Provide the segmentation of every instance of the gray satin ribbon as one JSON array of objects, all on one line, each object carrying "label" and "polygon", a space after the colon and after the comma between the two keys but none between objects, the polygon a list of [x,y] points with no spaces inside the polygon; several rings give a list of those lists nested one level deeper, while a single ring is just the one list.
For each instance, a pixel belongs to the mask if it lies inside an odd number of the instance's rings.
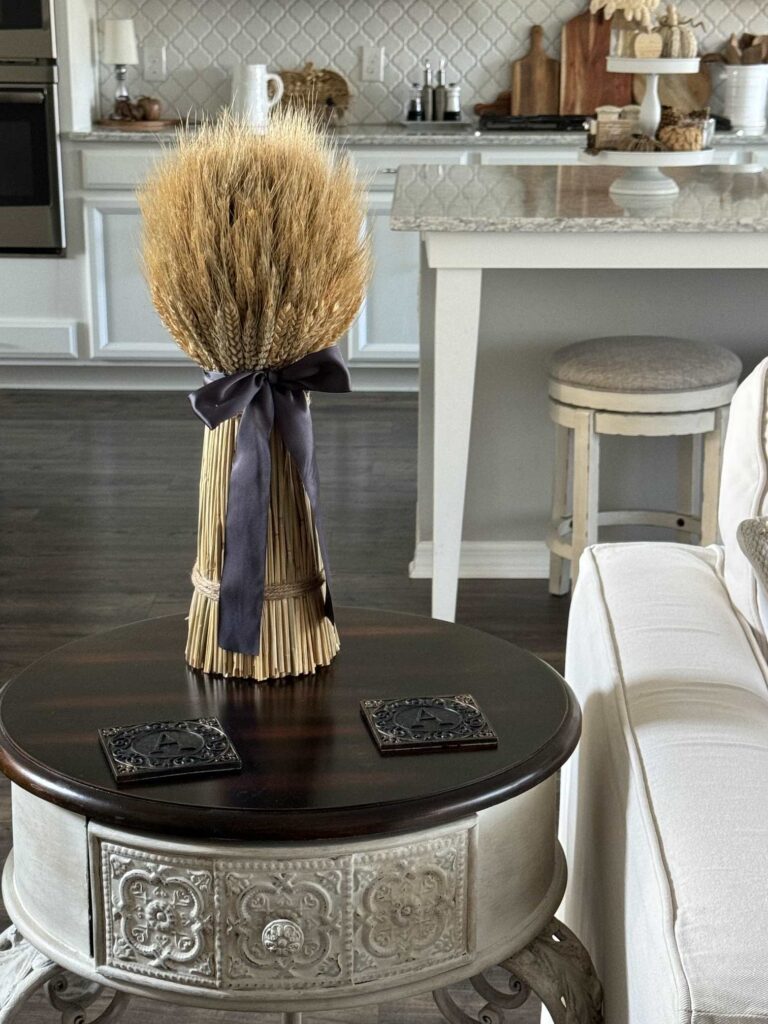
[{"label": "gray satin ribbon", "polygon": [[319,484],[311,416],[306,392],[313,391],[340,393],[350,391],[350,376],[336,345],[311,354],[284,368],[268,371],[243,370],[232,374],[206,372],[206,384],[188,396],[195,413],[211,430],[234,416],[241,415],[229,486],[224,553],[219,602],[218,644],[225,650],[258,655],[264,593],[271,471],[270,438],[273,428],[278,430],[285,446],[294,461],[311,506],[325,573],[325,615],[333,622],[329,566],[319,506]]}]

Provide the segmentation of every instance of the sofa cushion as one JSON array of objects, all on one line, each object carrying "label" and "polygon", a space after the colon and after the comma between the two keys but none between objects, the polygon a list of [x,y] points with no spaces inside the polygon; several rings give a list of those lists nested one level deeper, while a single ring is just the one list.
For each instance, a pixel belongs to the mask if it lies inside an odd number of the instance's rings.
[{"label": "sofa cushion", "polygon": [[584,553],[569,622],[566,675],[582,704],[585,726],[577,757],[564,768],[560,829],[571,871],[564,916],[591,949],[606,989],[606,1020],[613,1024],[766,1024],[768,1017],[768,693],[766,666],[749,627],[736,613],[719,571],[722,551],[675,544],[637,543],[596,546]]},{"label": "sofa cushion", "polygon": [[719,507],[719,526],[725,552],[724,565],[725,580],[735,605],[756,631],[763,635],[758,606],[756,580],[751,565],[739,546],[737,536],[738,525],[745,519],[768,514],[768,458],[766,454],[768,441],[768,357],[743,381],[733,397],[724,448]]}]

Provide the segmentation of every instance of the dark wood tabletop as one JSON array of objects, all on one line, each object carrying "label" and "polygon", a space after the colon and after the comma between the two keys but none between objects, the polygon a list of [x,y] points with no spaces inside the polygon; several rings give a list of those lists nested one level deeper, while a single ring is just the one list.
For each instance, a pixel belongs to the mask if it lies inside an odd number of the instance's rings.
[{"label": "dark wood tabletop", "polygon": [[[185,620],[180,616],[146,620],[71,643],[38,660],[8,683],[0,695],[0,767],[13,782],[43,798],[105,824],[184,837],[232,840],[313,840],[412,831],[444,823],[513,797],[545,780],[568,758],[578,741],[581,717],[577,702],[562,678],[538,658],[496,637],[450,623],[380,610],[341,608],[337,614],[342,650],[331,666],[308,678],[262,683],[208,677],[184,665]],[[152,721],[218,716],[243,760],[242,772],[116,785],[98,741],[97,729]],[[472,693],[498,736],[497,748],[388,756],[379,753],[360,715],[360,699]]]}]

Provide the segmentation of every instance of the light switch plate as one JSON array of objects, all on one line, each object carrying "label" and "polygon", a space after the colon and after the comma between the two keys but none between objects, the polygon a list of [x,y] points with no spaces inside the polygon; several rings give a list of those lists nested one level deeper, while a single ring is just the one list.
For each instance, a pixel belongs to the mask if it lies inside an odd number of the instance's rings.
[{"label": "light switch plate", "polygon": [[369,82],[383,82],[384,78],[385,48],[378,46],[361,46],[361,80]]},{"label": "light switch plate", "polygon": [[167,76],[166,61],[166,46],[162,44],[158,44],[146,43],[143,48],[143,76],[145,81],[152,82],[158,82],[166,80]]}]

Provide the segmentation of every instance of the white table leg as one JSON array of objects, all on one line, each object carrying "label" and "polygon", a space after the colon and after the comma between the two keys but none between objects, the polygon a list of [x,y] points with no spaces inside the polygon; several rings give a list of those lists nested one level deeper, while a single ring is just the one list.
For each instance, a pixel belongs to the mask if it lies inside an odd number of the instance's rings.
[{"label": "white table leg", "polygon": [[436,276],[434,351],[433,578],[432,583],[432,616],[449,621],[455,620],[460,555],[479,327],[482,270],[478,269],[437,269]]}]

